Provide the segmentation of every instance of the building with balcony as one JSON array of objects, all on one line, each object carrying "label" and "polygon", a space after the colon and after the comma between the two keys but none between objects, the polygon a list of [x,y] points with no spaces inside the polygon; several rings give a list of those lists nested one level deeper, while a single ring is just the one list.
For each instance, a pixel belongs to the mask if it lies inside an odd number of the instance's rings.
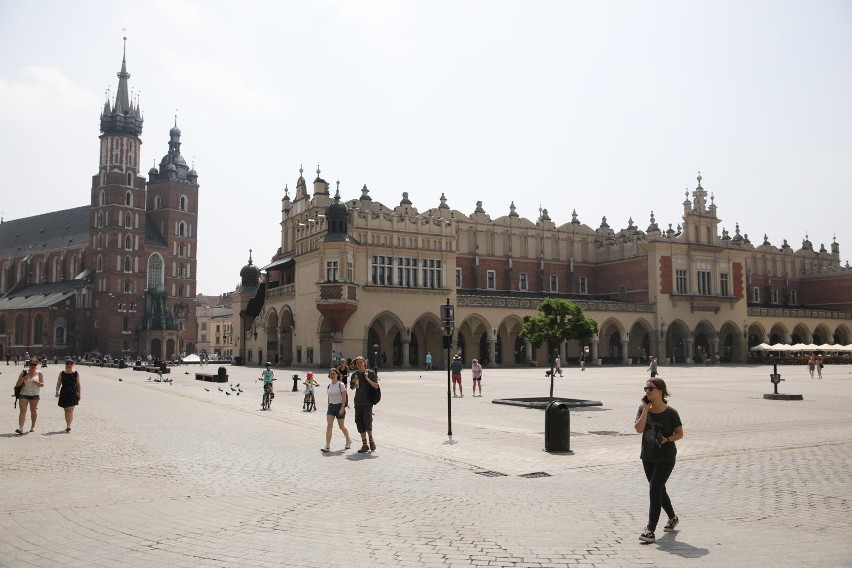
[{"label": "building with balcony", "polygon": [[540,301],[547,296],[571,299],[599,324],[599,332],[586,347],[572,341],[558,347],[563,361],[576,359],[587,346],[593,362],[624,363],[646,360],[649,355],[680,363],[719,359],[725,362],[746,362],[750,346],[763,342],[852,344],[852,270],[840,263],[839,243],[815,249],[806,236],[798,250],[764,241],[755,246],[736,224],[733,235],[721,224],[714,198],[703,188],[700,174],[695,189],[683,201],[683,215],[675,227],[659,227],[652,210],[645,230],[629,219],[626,228],[612,229],[605,216],[596,228],[581,222],[575,209],[564,223],[554,222],[545,208],[535,220],[519,217],[512,202],[506,214],[492,217],[479,201],[471,214],[452,209],[443,193],[435,207],[418,210],[405,192],[398,204],[386,205],[373,201],[365,184],[357,198],[342,201],[338,188],[333,198],[319,168],[310,193],[301,169],[292,200],[286,187],[282,201],[281,240],[277,254],[261,268],[250,261],[241,271],[241,283],[233,295],[236,354],[252,365],[278,357],[284,365],[328,367],[336,352],[348,357],[377,354],[381,366],[418,367],[430,351],[436,365],[446,364],[438,308],[448,300],[455,306],[454,352],[497,366],[525,365],[548,359],[547,347],[534,348],[520,336],[523,315],[534,313]]}]

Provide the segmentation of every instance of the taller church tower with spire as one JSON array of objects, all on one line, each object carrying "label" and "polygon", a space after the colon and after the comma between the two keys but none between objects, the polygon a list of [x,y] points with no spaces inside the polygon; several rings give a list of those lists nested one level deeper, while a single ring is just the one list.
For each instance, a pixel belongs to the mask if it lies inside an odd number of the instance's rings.
[{"label": "taller church tower with spire", "polygon": [[195,287],[198,197],[197,172],[189,167],[180,152],[180,130],[176,124],[169,132],[168,151],[157,168],[149,170],[149,182],[139,175],[141,154],[143,118],[139,103],[129,95],[125,40],[118,87],[114,101],[107,100],[100,117],[101,130],[98,174],[93,176],[91,197],[92,265],[94,272],[93,300],[101,315],[92,321],[92,334],[104,338],[97,347],[105,353],[136,352],[167,358],[192,350],[196,335],[195,312]]}]

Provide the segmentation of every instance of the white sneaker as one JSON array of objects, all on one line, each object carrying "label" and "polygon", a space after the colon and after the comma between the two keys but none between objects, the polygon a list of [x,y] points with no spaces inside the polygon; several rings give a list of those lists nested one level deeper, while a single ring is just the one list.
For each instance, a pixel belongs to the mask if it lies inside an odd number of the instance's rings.
[{"label": "white sneaker", "polygon": [[351,448],[351,440],[347,440],[345,445],[345,449],[347,449],[347,450]]},{"label": "white sneaker", "polygon": [[330,447],[328,445],[322,448],[321,449],[322,452],[328,452],[330,451]]}]

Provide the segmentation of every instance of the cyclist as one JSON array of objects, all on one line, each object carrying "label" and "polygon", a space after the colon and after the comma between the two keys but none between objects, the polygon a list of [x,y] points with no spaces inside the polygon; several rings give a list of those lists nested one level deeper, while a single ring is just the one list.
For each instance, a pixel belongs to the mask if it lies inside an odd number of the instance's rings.
[{"label": "cyclist", "polygon": [[264,392],[270,392],[270,398],[274,398],[273,385],[273,381],[275,381],[274,373],[271,369],[271,363],[266,361],[266,368],[263,372],[262,375]]},{"label": "cyclist", "polygon": [[309,412],[316,409],[316,405],[314,396],[314,387],[319,385],[314,378],[313,372],[309,371],[306,374],[306,379],[303,383],[305,386],[303,405],[303,410]]}]

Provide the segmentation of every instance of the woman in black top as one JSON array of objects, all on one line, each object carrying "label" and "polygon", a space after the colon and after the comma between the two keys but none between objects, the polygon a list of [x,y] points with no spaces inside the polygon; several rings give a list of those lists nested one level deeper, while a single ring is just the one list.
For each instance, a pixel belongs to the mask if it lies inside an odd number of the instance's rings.
[{"label": "woman in black top", "polygon": [[74,368],[74,361],[70,358],[65,361],[65,369],[59,373],[56,389],[56,396],[58,399],[58,405],[64,409],[66,424],[67,426],[65,432],[70,432],[75,406],[80,402],[81,392],[79,374]]},{"label": "woman in black top", "polygon": [[658,377],[647,380],[644,389],[645,393],[635,421],[635,431],[642,434],[641,456],[645,473],[650,486],[649,520],[645,530],[640,536],[640,541],[647,543],[655,542],[655,531],[661,512],[661,508],[665,510],[669,518],[664,528],[666,532],[673,531],[679,522],[665,488],[665,484],[675,465],[677,449],[674,442],[684,436],[681,420],[676,410],[667,405],[666,399],[669,395],[664,381]]}]

